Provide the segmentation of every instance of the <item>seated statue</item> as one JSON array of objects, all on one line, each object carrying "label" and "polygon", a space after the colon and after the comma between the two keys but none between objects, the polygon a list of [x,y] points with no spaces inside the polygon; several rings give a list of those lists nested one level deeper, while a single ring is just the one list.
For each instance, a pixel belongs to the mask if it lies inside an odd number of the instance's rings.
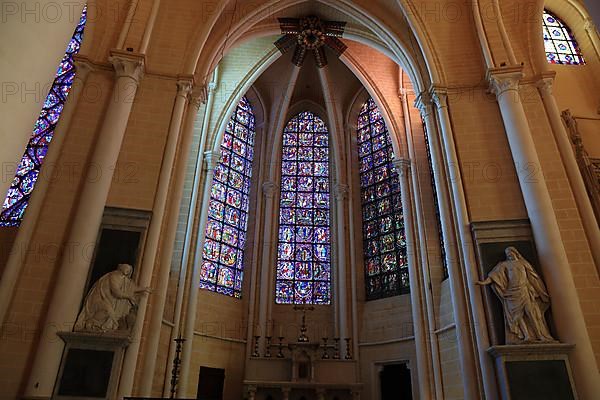
[{"label": "seated statue", "polygon": [[128,264],[119,264],[115,270],[104,275],[96,281],[85,298],[84,304],[75,324],[74,331],[97,332],[105,332],[131,329],[137,306],[139,295],[143,293],[149,293],[149,288],[141,288],[136,285],[131,278],[133,270],[132,266]]},{"label": "seated statue", "polygon": [[492,285],[493,290],[502,303],[504,315],[506,339],[506,344],[519,344],[533,342],[555,342],[550,333],[543,315],[550,305],[550,299],[542,280],[527,260],[512,246],[505,249],[506,260],[498,263],[489,273],[487,278],[483,281],[476,281],[477,285]]}]

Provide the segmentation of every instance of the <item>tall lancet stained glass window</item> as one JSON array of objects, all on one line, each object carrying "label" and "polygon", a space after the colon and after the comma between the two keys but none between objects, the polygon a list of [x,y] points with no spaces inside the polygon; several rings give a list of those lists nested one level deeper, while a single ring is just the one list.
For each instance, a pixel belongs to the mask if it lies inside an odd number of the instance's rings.
[{"label": "tall lancet stained glass window", "polygon": [[283,135],[282,167],[277,265],[276,274],[276,304],[330,304],[331,252],[330,206],[329,155],[329,140],[328,131],[323,121],[311,112],[303,112],[291,119],[285,128]]},{"label": "tall lancet stained glass window", "polygon": [[22,220],[41,170],[42,164],[45,158],[57,124],[75,77],[75,68],[73,56],[79,52],[83,36],[84,28],[86,21],[86,8],[84,7],[80,20],[70,41],[67,46],[65,54],[58,67],[53,83],[45,100],[40,114],[34,125],[33,132],[27,145],[25,152],[16,168],[15,176],[4,200],[0,214],[0,226],[19,226]]},{"label": "tall lancet stained glass window", "polygon": [[543,17],[543,34],[546,56],[549,63],[557,64],[579,65],[586,64],[578,44],[568,26],[558,18],[547,10],[544,10]]},{"label": "tall lancet stained glass window", "polygon": [[362,107],[359,114],[357,136],[359,160],[363,229],[363,238],[366,290],[366,299],[371,300],[398,295],[409,292],[409,280],[405,232],[400,190],[399,177],[392,163],[394,157],[392,145],[386,125],[378,108],[373,99],[369,99]]},{"label": "tall lancet stained glass window", "polygon": [[215,169],[211,193],[200,277],[200,287],[237,298],[241,298],[244,264],[244,253],[246,242],[248,216],[255,134],[255,119],[250,102],[244,96],[239,103],[227,126],[221,147],[220,159]]}]

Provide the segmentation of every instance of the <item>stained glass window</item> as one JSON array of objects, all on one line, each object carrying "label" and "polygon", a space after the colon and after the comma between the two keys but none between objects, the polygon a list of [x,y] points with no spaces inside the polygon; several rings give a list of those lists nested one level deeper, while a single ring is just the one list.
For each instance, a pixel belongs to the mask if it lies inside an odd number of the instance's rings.
[{"label": "stained glass window", "polygon": [[331,252],[330,206],[329,155],[329,140],[328,131],[323,121],[311,112],[303,112],[291,119],[285,128],[283,135],[282,167],[276,286],[276,304],[330,304]]},{"label": "stained glass window", "polygon": [[366,291],[366,298],[370,300],[394,296],[409,292],[409,280],[406,241],[400,189],[399,176],[392,163],[394,157],[392,144],[386,125],[378,108],[373,99],[369,99],[362,107],[359,114],[357,135],[359,161],[363,227],[363,237]]},{"label": "stained glass window", "polygon": [[430,146],[427,133],[426,125],[424,121],[422,121],[423,129],[425,133],[425,140],[426,150],[433,194],[434,208],[436,219],[436,225],[438,232],[439,241],[440,241],[441,260],[443,275],[443,279],[447,279],[449,277],[446,256],[444,239],[442,230],[441,219],[439,208],[439,205],[437,197],[437,189],[435,183],[434,177],[433,164],[431,154]]},{"label": "stained glass window", "polygon": [[215,169],[211,193],[200,277],[200,287],[237,298],[241,298],[244,264],[244,251],[246,243],[247,228],[255,133],[255,119],[250,102],[244,96],[239,103],[227,126],[221,147],[220,159]]},{"label": "stained glass window", "polygon": [[22,220],[45,158],[57,124],[75,77],[75,68],[73,56],[79,52],[83,36],[86,19],[86,8],[84,7],[80,20],[68,45],[65,54],[58,67],[54,81],[45,100],[40,114],[34,126],[32,135],[29,141],[24,154],[16,169],[16,174],[7,193],[0,214],[0,226],[19,226]]},{"label": "stained glass window", "polygon": [[544,10],[543,17],[543,33],[546,56],[549,63],[554,64],[561,64],[576,65],[585,64],[585,61],[578,45],[570,29],[558,18],[547,10]]}]

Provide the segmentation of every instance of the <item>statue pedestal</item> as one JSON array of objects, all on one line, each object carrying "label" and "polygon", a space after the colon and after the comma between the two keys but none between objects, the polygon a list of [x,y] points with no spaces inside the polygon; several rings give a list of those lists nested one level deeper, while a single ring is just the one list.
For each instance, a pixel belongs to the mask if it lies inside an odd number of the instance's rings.
[{"label": "statue pedestal", "polygon": [[112,400],[116,398],[118,384],[123,357],[126,347],[131,343],[129,332],[118,331],[106,333],[74,332],[59,332],[58,335],[66,344],[52,398],[57,400],[98,399]]},{"label": "statue pedestal", "polygon": [[567,354],[573,349],[574,345],[555,343],[541,343],[539,344],[507,345],[492,346],[487,351],[495,360],[499,388],[503,400],[578,400]]}]

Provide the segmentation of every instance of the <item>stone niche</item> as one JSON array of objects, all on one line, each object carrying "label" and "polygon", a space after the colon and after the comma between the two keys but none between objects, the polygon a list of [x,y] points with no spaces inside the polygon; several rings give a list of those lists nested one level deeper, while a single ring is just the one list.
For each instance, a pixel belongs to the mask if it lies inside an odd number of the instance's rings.
[{"label": "stone niche", "polygon": [[[497,263],[505,258],[504,249],[509,246],[515,247],[531,264],[537,273],[541,275],[536,249],[528,220],[511,220],[507,221],[472,222],[473,237],[476,243],[476,253],[478,261],[478,268],[479,278],[483,279]],[[487,287],[483,289],[483,301],[486,313],[489,336],[492,345],[504,345],[506,342],[505,338],[504,317],[501,303],[493,292],[491,288]],[[551,333],[555,334],[551,320],[551,310],[547,310],[546,317]]]},{"label": "stone niche", "polygon": [[[568,355],[573,345],[554,342],[528,342],[521,344],[506,344],[504,316],[502,304],[490,287],[483,287],[483,305],[485,309],[488,330],[492,346],[487,351],[494,360],[500,393],[502,400],[576,400],[577,396],[572,376]],[[510,246],[514,247],[531,265],[538,275],[543,279],[531,230],[529,220],[498,221],[473,222],[471,226],[475,243],[478,266],[479,279],[484,279],[498,262],[505,259],[504,250]],[[553,328],[550,308],[545,314],[545,319],[553,338],[557,337]]]},{"label": "stone niche", "polygon": [[86,285],[86,293],[100,277],[113,270],[118,263],[125,263],[133,265],[135,281],[139,273],[138,262],[144,246],[146,234],[150,218],[150,212],[110,207],[105,207],[102,222],[97,238],[91,262],[91,266]]},{"label": "stone niche", "polygon": [[53,396],[55,400],[98,399],[111,400],[115,398],[125,349],[130,343],[129,335],[124,332],[100,334],[81,332],[59,332],[58,334],[66,344]]}]

